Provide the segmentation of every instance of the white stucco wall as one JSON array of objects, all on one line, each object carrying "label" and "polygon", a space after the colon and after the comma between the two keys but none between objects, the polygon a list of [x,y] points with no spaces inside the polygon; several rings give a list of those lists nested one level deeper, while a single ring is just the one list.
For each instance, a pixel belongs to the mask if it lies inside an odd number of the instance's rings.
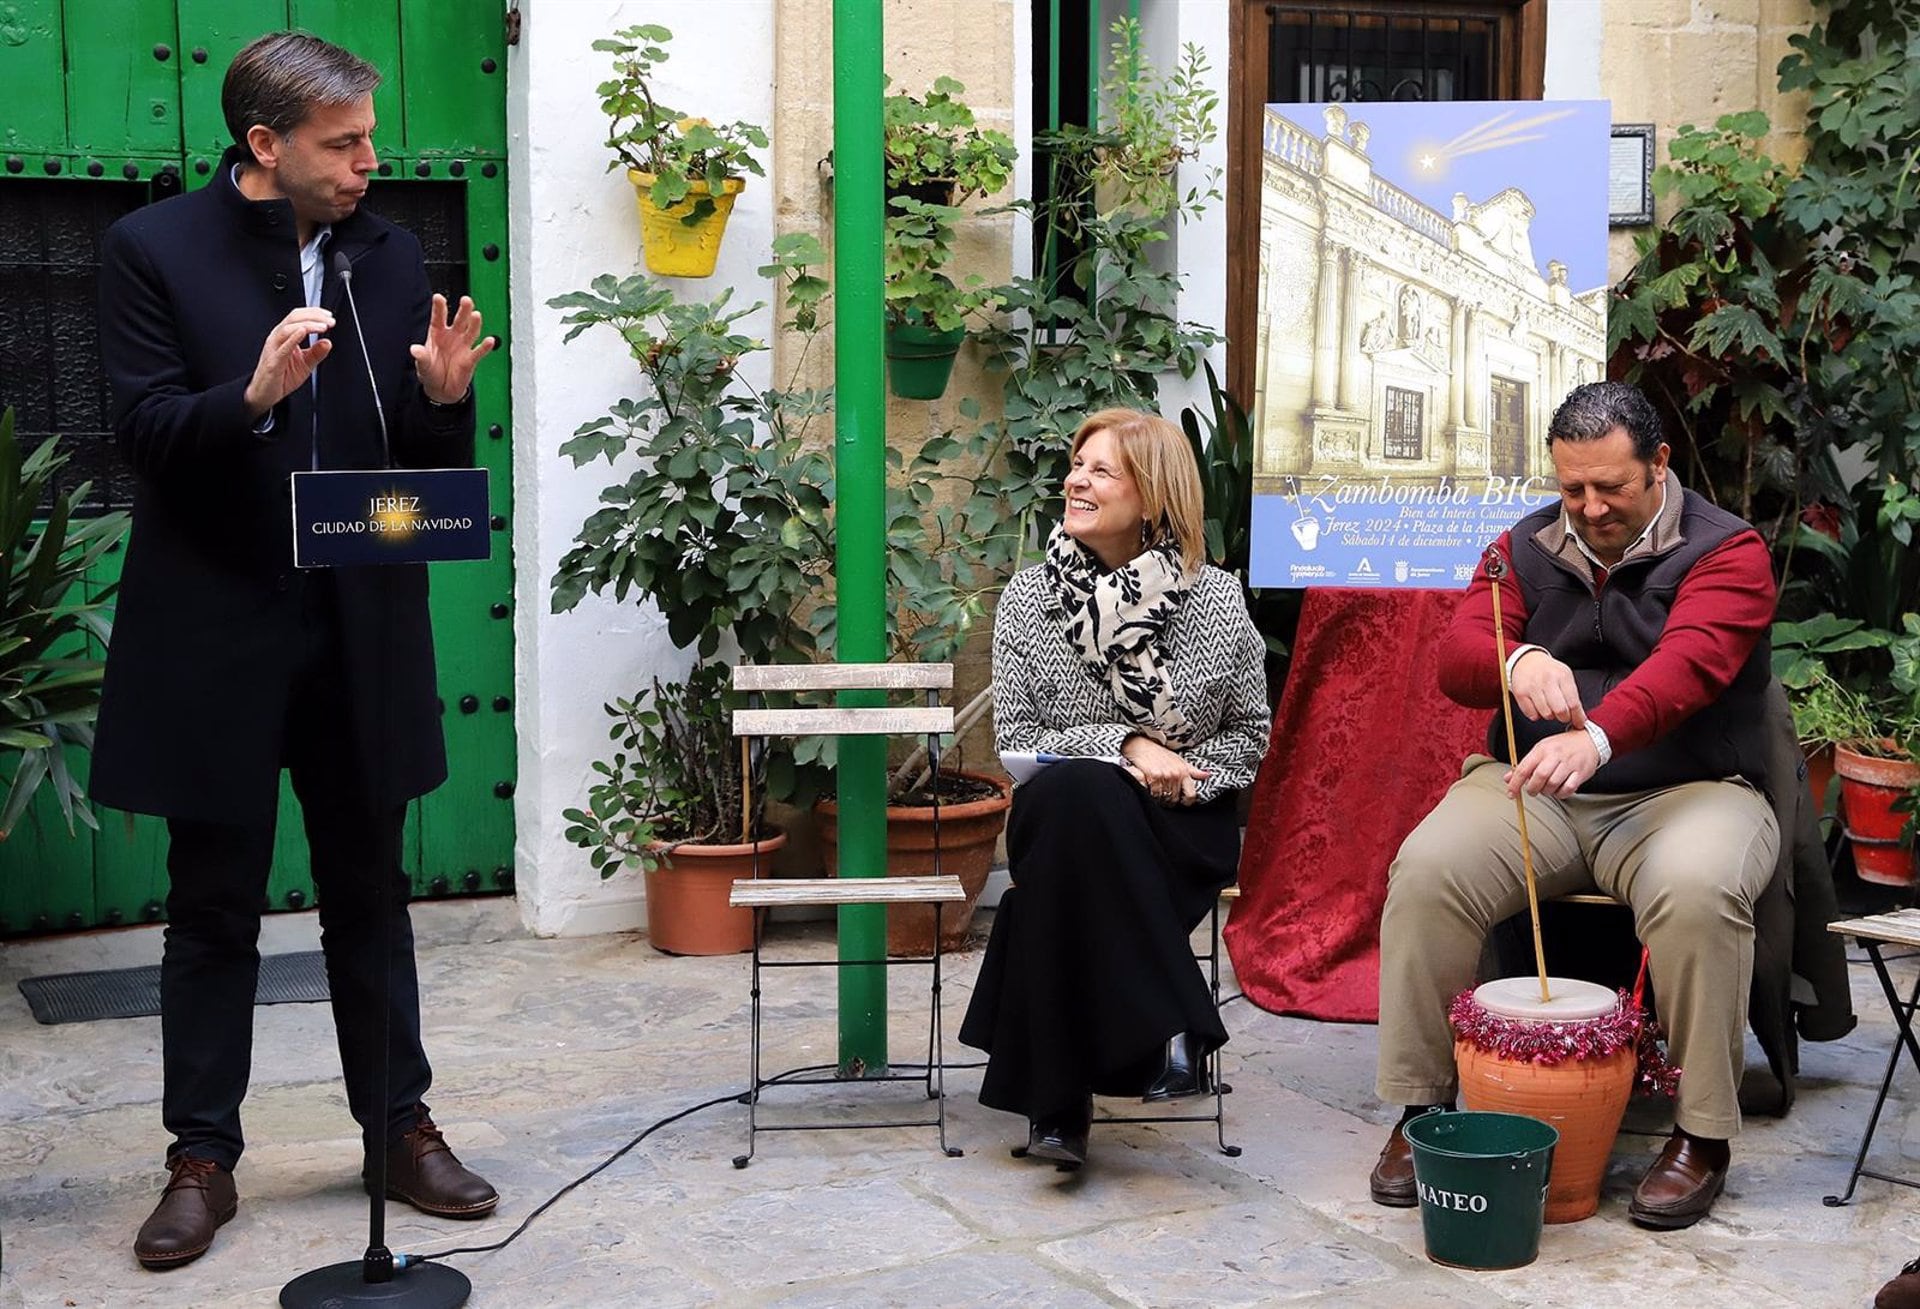
[{"label": "white stucco wall", "polygon": [[[1209,66],[1207,83],[1218,96],[1216,139],[1202,150],[1200,158],[1182,162],[1177,183],[1181,194],[1204,187],[1208,174],[1216,171],[1222,200],[1212,202],[1198,221],[1181,226],[1167,243],[1184,277],[1178,311],[1183,319],[1224,331],[1227,319],[1227,121],[1230,50],[1228,5],[1217,0],[1147,0],[1139,10],[1148,53],[1161,71],[1174,69],[1184,46],[1192,42],[1206,53]],[[1210,412],[1205,372],[1198,369],[1190,379],[1172,373],[1161,384],[1161,409],[1165,416],[1177,422],[1182,408],[1193,404],[1203,413]],[[1220,380],[1226,381],[1226,348],[1224,342],[1211,349],[1207,356]]]},{"label": "white stucco wall", "polygon": [[1607,98],[1601,80],[1601,57],[1604,33],[1603,0],[1549,0],[1544,76],[1544,98],[1566,100]]},{"label": "white stucco wall", "polygon": [[[660,23],[674,33],[655,91],[666,104],[717,121],[773,122],[773,0],[569,0],[527,6],[522,40],[511,52],[508,102],[515,533],[517,791],[515,799],[517,896],[525,923],[540,934],[578,934],[640,927],[645,921],[639,876],[626,873],[604,883],[564,835],[563,810],[582,804],[590,762],[609,746],[603,704],[691,664],[667,639],[663,619],[649,606],[589,597],[567,615],[550,613],[550,579],[602,487],[625,473],[602,462],[577,470],[556,451],[578,426],[637,388],[639,374],[612,333],[602,328],[563,346],[559,316],[545,301],[606,273],[627,276],[641,269],[638,221],[631,187],[622,172],[606,172],[605,128],[593,89],[607,76],[608,56],[590,49],[593,40],[635,23]],[[688,294],[709,295],[735,284],[737,302],[749,303],[772,236],[771,186],[752,178],[735,208],[715,278],[678,284]],[[771,338],[773,318],[765,312],[743,326],[756,337]]]}]

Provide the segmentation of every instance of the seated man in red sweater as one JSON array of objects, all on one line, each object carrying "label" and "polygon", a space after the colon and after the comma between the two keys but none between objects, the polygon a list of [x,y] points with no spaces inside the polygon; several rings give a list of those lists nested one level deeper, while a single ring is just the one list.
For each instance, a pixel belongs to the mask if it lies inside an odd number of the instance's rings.
[{"label": "seated man in red sweater", "polygon": [[[1461,777],[1403,844],[1391,869],[1381,931],[1379,1096],[1416,1114],[1453,1100],[1457,1082],[1446,1005],[1472,982],[1488,928],[1527,906],[1514,797],[1523,794],[1541,897],[1596,887],[1631,906],[1681,1075],[1673,1134],[1635,1191],[1629,1215],[1645,1227],[1685,1228],[1706,1215],[1725,1182],[1734,1133],[1753,951],[1753,905],[1772,877],[1780,837],[1763,785],[1762,695],[1770,680],[1767,634],[1776,599],[1768,549],[1753,527],[1678,485],[1653,407],[1634,386],[1603,381],[1576,388],[1554,415],[1547,434],[1561,499],[1523,518],[1494,547],[1510,565],[1499,584],[1520,761],[1507,761],[1489,577],[1483,564],[1466,592],[1440,649],[1441,690],[1461,704],[1494,710],[1488,756],[1470,756]],[[1397,1125],[1369,1180],[1373,1200],[1388,1206],[1416,1204],[1410,1148]]]}]

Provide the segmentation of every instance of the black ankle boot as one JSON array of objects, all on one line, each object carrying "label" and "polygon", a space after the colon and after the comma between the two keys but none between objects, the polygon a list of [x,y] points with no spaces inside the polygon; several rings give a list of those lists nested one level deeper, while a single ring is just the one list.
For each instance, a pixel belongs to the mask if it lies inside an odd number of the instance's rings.
[{"label": "black ankle boot", "polygon": [[1092,1117],[1092,1102],[1090,1094],[1079,1108],[1029,1119],[1029,1139],[1026,1153],[1028,1157],[1048,1160],[1072,1167],[1084,1165],[1088,1156],[1088,1139]]},{"label": "black ankle boot", "polygon": [[1161,1070],[1149,1084],[1143,1095],[1143,1102],[1150,1103],[1202,1095],[1211,1090],[1207,1074],[1207,1061],[1204,1056],[1195,1057],[1201,1043],[1188,1033],[1180,1033],[1169,1039]]}]

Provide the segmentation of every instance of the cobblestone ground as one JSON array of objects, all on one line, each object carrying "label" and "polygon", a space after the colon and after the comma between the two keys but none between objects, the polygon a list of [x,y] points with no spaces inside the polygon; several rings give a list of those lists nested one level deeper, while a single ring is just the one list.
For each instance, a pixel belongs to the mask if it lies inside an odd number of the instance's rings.
[{"label": "cobblestone ground", "polygon": [[[1371,1097],[1375,1029],[1275,1018],[1242,1001],[1229,1004],[1229,1135],[1246,1153],[1222,1156],[1208,1126],[1098,1126],[1089,1168],[1071,1175],[1008,1157],[1024,1125],[974,1103],[977,1070],[951,1070],[949,1135],[964,1157],[943,1158],[929,1129],[763,1136],[750,1168],[729,1166],[744,1145],[745,1109],[727,1102],[662,1129],[555,1205],[505,1251],[453,1259],[474,1281],[474,1306],[970,1305],[1731,1306],[1857,1306],[1920,1248],[1920,1194],[1867,1179],[1846,1208],[1820,1203],[1843,1184],[1894,1030],[1869,968],[1853,967],[1862,1027],[1844,1042],[1802,1046],[1801,1098],[1790,1118],[1750,1121],[1726,1193],[1709,1220],[1684,1233],[1645,1233],[1626,1220],[1627,1197],[1665,1126],[1637,1106],[1617,1147],[1598,1216],[1546,1232],[1535,1264],[1502,1274],[1449,1270],[1425,1258],[1417,1212],[1371,1205],[1364,1179],[1393,1113]],[[38,1027],[14,985],[22,976],[156,961],[158,930],[144,928],[8,945],[0,961],[0,1307],[271,1305],[284,1282],[312,1267],[359,1258],[367,1209],[325,1005],[260,1008],[239,1213],[203,1260],[163,1275],[140,1270],[129,1245],[161,1182],[158,1019]],[[660,1118],[745,1083],[747,959],[669,959],[632,936],[553,941],[527,938],[506,901],[423,904],[416,910],[436,1116],[463,1157],[497,1184],[504,1203],[488,1221],[453,1225],[390,1205],[387,1238],[397,1252],[499,1241],[546,1198]],[[830,975],[792,971],[769,983],[769,1069],[832,1061],[835,1028]],[[1920,1078],[1906,1067],[1877,1136],[1875,1167],[1920,1175]],[[904,1062],[924,1048],[924,972],[896,970],[892,1056]],[[953,959],[944,1001],[950,1032],[965,1007],[985,913],[972,952]],[[269,920],[267,950],[313,949],[315,925],[310,914]],[[779,927],[779,951],[831,950],[820,924]],[[925,1109],[909,1087],[863,1087],[860,1104],[891,1100],[905,1116]],[[849,1093],[813,1087],[768,1098],[813,1109]],[[1896,964],[1903,987],[1918,965]]]}]

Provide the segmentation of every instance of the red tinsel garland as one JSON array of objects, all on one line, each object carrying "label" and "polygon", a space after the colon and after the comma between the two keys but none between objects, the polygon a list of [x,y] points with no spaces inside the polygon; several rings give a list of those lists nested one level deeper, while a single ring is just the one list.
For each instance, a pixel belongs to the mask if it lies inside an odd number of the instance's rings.
[{"label": "red tinsel garland", "polygon": [[1673,1096],[1682,1070],[1671,1065],[1659,1042],[1663,1033],[1625,990],[1619,991],[1619,1007],[1612,1013],[1595,1019],[1553,1022],[1509,1018],[1490,1014],[1475,1001],[1471,989],[1457,995],[1449,1007],[1449,1020],[1458,1038],[1497,1057],[1551,1066],[1570,1061],[1603,1058],[1631,1048],[1637,1059],[1637,1089],[1643,1093]]}]

